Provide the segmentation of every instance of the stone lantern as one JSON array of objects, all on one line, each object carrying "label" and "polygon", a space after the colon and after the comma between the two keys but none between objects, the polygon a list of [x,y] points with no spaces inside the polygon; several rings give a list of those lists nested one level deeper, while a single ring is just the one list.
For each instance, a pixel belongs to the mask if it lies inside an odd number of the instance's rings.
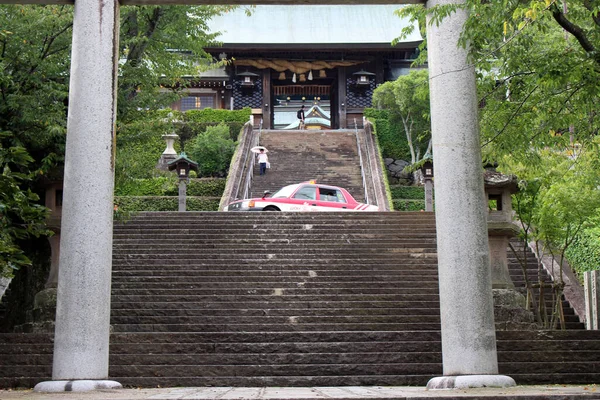
[{"label": "stone lantern", "polygon": [[512,194],[518,192],[516,177],[505,175],[494,170],[488,169],[484,172],[484,182],[485,192],[488,202],[488,214],[487,214],[490,255],[490,260],[492,275],[492,287],[495,289],[515,288],[509,275],[507,257],[507,249],[510,238],[516,236],[519,231],[518,226],[512,222]]},{"label": "stone lantern", "polygon": [[518,235],[519,227],[513,222],[512,201],[511,194],[518,192],[517,180],[515,176],[504,175],[490,168],[484,171],[484,184],[488,207],[487,217],[490,264],[494,302],[495,325],[497,330],[517,330],[536,329],[533,313],[525,309],[526,305],[526,298],[516,290],[509,273],[507,251],[510,238]]},{"label": "stone lantern", "polygon": [[166,142],[166,147],[161,156],[158,163],[157,168],[166,171],[168,168],[168,164],[172,161],[177,158],[177,153],[174,148],[174,142],[180,137],[176,134],[172,133],[173,134],[166,134],[161,136]]},{"label": "stone lantern", "polygon": [[179,204],[178,211],[186,211],[186,195],[187,183],[189,180],[189,174],[191,170],[198,171],[198,164],[188,158],[185,152],[182,152],[179,157],[172,161],[168,163],[168,168],[170,171],[175,170],[177,174],[179,181]]},{"label": "stone lantern", "polygon": [[425,189],[425,212],[433,212],[433,182],[434,172],[432,158],[431,160],[430,155],[426,154],[425,156],[426,160],[421,167],[421,171],[423,176]]}]

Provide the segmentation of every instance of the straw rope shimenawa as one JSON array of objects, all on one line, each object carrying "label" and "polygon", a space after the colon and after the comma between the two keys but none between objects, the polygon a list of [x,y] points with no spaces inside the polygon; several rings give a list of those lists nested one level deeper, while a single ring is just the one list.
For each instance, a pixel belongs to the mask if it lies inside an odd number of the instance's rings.
[{"label": "straw rope shimenawa", "polygon": [[257,59],[237,59],[232,62],[237,66],[251,66],[260,69],[270,68],[278,72],[289,71],[299,74],[306,73],[312,70],[318,70],[331,69],[342,66],[351,66],[365,63],[365,61],[298,61]]}]

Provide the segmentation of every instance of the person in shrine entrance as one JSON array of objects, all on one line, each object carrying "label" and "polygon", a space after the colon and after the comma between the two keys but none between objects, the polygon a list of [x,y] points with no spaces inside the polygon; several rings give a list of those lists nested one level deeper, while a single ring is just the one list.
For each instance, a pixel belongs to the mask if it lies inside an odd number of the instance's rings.
[{"label": "person in shrine entrance", "polygon": [[300,109],[297,113],[297,117],[299,121],[299,125],[298,128],[301,129],[301,130],[305,128],[305,118],[304,105],[302,105]]}]

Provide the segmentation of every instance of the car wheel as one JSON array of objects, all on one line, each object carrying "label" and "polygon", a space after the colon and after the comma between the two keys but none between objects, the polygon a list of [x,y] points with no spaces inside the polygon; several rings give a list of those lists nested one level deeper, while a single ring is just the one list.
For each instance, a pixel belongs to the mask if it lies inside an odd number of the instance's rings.
[{"label": "car wheel", "polygon": [[264,208],[263,211],[282,211],[276,207],[272,206],[268,206]]}]

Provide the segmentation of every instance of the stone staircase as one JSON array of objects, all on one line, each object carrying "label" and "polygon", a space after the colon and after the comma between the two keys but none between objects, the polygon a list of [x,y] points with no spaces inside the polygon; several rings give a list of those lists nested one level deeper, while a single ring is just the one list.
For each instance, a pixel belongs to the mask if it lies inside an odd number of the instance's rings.
[{"label": "stone staircase", "polygon": [[[431,377],[442,375],[435,223],[432,213],[378,213],[143,213],[127,223],[115,225],[111,324],[110,377],[128,386],[315,386],[358,385],[425,385]],[[512,376],[520,384],[567,383],[591,383],[600,381],[600,332],[571,329],[566,331],[506,331],[496,333],[500,373]],[[51,377],[52,334],[0,334],[0,387],[30,387]]]},{"label": "stone staircase", "polygon": [[291,131],[273,130],[263,130],[260,136],[260,145],[264,146],[269,150],[268,155],[271,166],[266,175],[260,176],[258,163],[255,167],[250,197],[261,197],[266,190],[273,192],[284,186],[314,179],[321,183],[344,187],[359,201],[364,201],[364,188],[362,180],[356,135],[354,130],[295,130]]},{"label": "stone staircase", "polygon": [[[511,243],[517,254],[516,256],[510,249],[507,249],[507,253],[510,277],[518,290],[524,295],[526,295],[526,284],[522,268],[519,260],[526,261],[527,276],[530,284],[539,284],[540,281],[547,284],[552,281],[550,274],[543,268],[538,277],[537,261],[536,257],[532,250],[525,246],[525,243],[514,238]],[[562,295],[562,305],[565,318],[565,329],[585,329],[585,324],[581,321],[571,305]],[[546,289],[544,296],[546,309],[550,321],[554,307],[554,301],[550,289]],[[540,302],[540,293],[538,288],[534,288],[533,293],[536,304]],[[523,251],[527,253],[525,258]]]}]

